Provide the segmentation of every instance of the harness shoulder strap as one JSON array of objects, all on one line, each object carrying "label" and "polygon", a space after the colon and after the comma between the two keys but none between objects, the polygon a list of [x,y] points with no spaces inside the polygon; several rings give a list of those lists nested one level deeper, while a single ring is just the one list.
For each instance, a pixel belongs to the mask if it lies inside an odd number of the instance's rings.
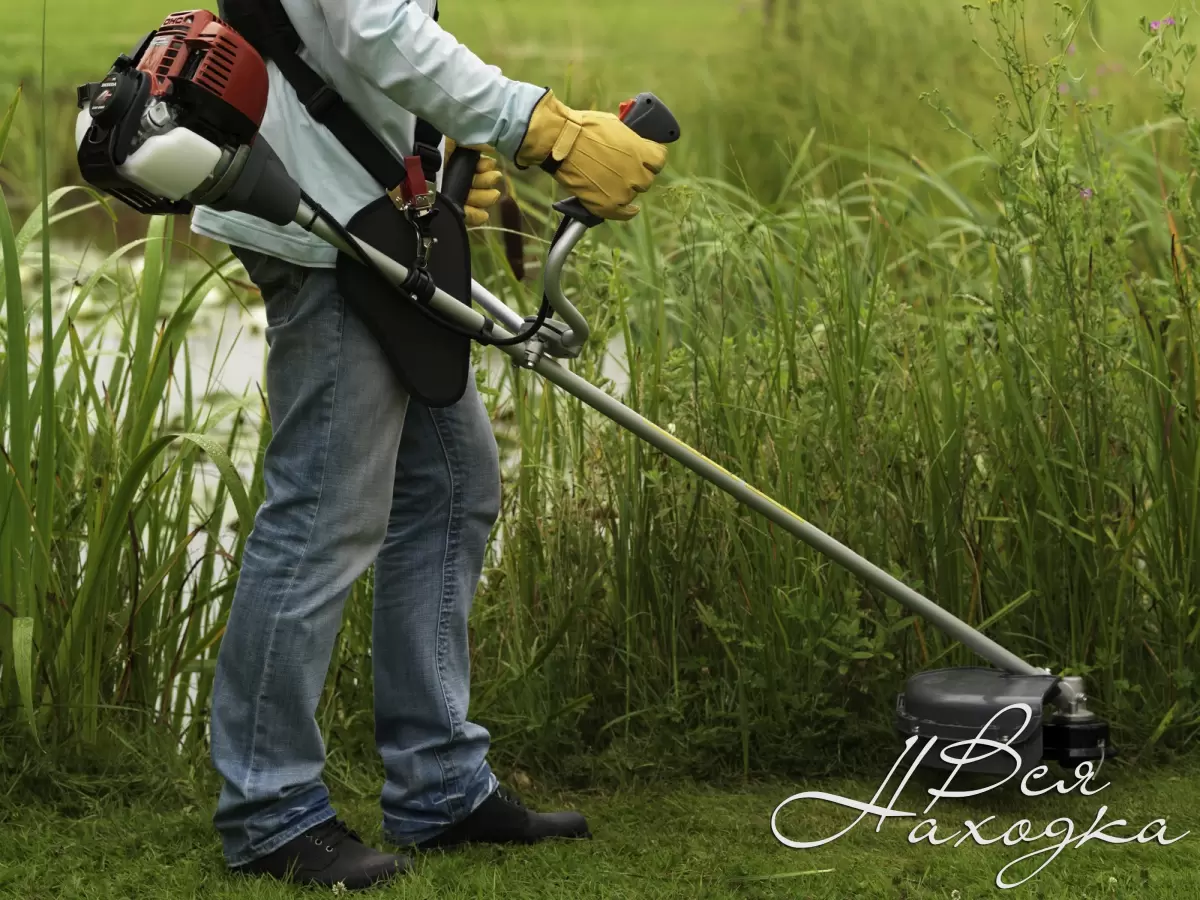
[{"label": "harness shoulder strap", "polygon": [[[247,39],[264,58],[274,61],[313,119],[325,125],[362,167],[386,190],[392,190],[405,179],[405,166],[326,81],[299,57],[301,42],[280,0],[218,0],[219,15]],[[443,135],[427,121],[417,119],[414,135],[414,151],[420,157],[426,181],[434,181],[443,162],[438,147]],[[435,6],[434,21],[438,19],[439,11]]]}]

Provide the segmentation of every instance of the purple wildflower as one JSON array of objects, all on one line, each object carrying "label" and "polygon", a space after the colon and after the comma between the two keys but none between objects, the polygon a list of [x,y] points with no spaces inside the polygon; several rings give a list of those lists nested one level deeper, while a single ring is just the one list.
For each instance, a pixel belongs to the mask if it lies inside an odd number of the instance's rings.
[{"label": "purple wildflower", "polygon": [[1068,83],[1060,83],[1058,86],[1058,93],[1064,95],[1068,93],[1070,89]]},{"label": "purple wildflower", "polygon": [[1093,190],[1089,187],[1085,187],[1080,190],[1080,197],[1084,200],[1090,199],[1093,195]]},{"label": "purple wildflower", "polygon": [[1151,31],[1156,32],[1159,30],[1162,24],[1159,20],[1152,20],[1149,25]]},{"label": "purple wildflower", "polygon": [[1173,17],[1168,16],[1163,22],[1163,26],[1175,26],[1176,22]]}]

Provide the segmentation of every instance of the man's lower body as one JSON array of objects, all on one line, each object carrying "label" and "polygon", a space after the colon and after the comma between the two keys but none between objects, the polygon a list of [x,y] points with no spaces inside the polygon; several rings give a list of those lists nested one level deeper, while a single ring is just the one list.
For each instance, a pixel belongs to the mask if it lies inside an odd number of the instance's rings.
[{"label": "man's lower body", "polygon": [[[326,753],[316,717],[346,597],[356,579],[375,563],[372,656],[377,747],[386,773],[381,798],[384,834],[397,846],[586,835],[586,823],[576,814],[538,816],[507,800],[487,762],[489,733],[467,719],[469,692],[468,617],[500,501],[498,452],[488,416],[472,380],[458,404],[437,410],[409,401],[374,339],[342,300],[333,270],[300,268],[274,258],[237,251],[264,298],[268,322],[267,392],[273,435],[263,460],[266,496],[246,545],[237,588],[217,661],[212,704],[212,759],[225,781],[214,819],[229,867],[274,874],[283,863],[310,869],[340,858],[342,867],[372,882],[377,874],[403,869],[403,859],[369,850],[337,820],[321,777]],[[338,875],[338,866],[328,866],[318,881]]]}]

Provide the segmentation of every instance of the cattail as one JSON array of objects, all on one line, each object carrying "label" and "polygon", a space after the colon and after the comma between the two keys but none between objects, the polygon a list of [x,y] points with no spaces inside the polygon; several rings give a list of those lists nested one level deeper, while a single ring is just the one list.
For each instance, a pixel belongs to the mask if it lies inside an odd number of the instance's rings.
[{"label": "cattail", "polygon": [[506,258],[515,278],[519,281],[524,280],[525,274],[523,217],[517,201],[510,195],[506,194],[501,200],[499,206]]}]

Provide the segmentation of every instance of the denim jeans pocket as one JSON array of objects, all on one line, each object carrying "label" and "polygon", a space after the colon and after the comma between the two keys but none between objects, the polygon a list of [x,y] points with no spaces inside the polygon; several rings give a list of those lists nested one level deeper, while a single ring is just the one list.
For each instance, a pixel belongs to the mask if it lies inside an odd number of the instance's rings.
[{"label": "denim jeans pocket", "polygon": [[268,255],[242,248],[231,248],[246,270],[251,280],[259,290],[264,302],[268,326],[277,328],[290,320],[299,293],[309,272],[305,268]]}]

